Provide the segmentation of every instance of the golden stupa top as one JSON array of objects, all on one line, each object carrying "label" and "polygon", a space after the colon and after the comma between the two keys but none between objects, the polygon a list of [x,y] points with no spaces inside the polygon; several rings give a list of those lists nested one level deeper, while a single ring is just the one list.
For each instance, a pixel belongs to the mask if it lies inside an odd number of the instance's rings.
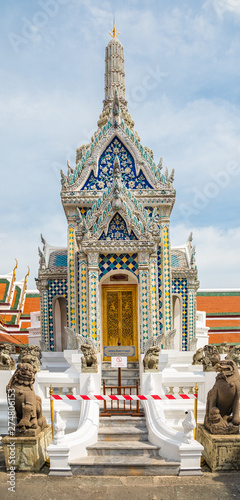
[{"label": "golden stupa top", "polygon": [[113,27],[109,33],[110,34],[112,38],[117,38],[119,36],[120,32],[115,28],[115,23]]}]

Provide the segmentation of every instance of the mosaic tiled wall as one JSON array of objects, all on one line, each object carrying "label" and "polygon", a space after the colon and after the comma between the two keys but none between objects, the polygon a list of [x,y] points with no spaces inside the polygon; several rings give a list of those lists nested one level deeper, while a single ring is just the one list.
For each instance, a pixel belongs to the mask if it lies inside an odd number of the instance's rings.
[{"label": "mosaic tiled wall", "polygon": [[79,302],[78,300],[79,306],[79,320],[80,334],[87,338],[88,335],[88,295],[87,278],[88,280],[87,273],[87,262],[86,255],[82,254],[78,258],[78,284]]},{"label": "mosaic tiled wall", "polygon": [[163,258],[163,277],[164,283],[163,281],[164,293],[164,308],[165,324],[165,328],[166,332],[171,330],[171,306],[172,308],[171,299],[171,294],[170,271],[170,257],[169,234],[169,227],[165,226],[162,231]]},{"label": "mosaic tiled wall", "polygon": [[[49,328],[50,350],[54,352],[54,344],[53,323],[53,299],[56,297],[63,297],[67,300],[66,301],[68,305],[68,289],[67,280],[50,280],[49,283],[48,296]],[[67,310],[68,312],[68,308],[67,306]]]},{"label": "mosaic tiled wall", "polygon": [[158,285],[159,305],[159,325],[160,333],[162,333],[163,327],[163,322],[162,303],[162,279],[161,260],[161,247],[159,246],[157,254],[157,259],[158,279]]},{"label": "mosaic tiled wall", "polygon": [[68,292],[68,300],[69,305],[68,309],[69,321],[69,326],[75,330],[76,326],[76,311],[75,288],[75,280],[76,276],[75,267],[75,251],[74,232],[74,228],[70,225],[68,229],[68,281],[69,285]]},{"label": "mosaic tiled wall", "polygon": [[194,290],[190,289],[188,291],[188,337],[189,343],[195,335],[195,327],[196,307],[195,294]]},{"label": "mosaic tiled wall", "polygon": [[89,318],[90,337],[95,341],[97,341],[98,323],[98,283],[99,279],[98,276],[98,272],[94,271],[89,271],[89,295],[90,299]]},{"label": "mosaic tiled wall", "polygon": [[175,293],[181,295],[182,299],[182,350],[187,350],[188,338],[187,340],[188,328],[188,298],[187,279],[174,279],[172,283],[172,293]]},{"label": "mosaic tiled wall", "polygon": [[99,280],[106,274],[110,271],[117,269],[126,270],[131,271],[133,274],[138,275],[138,267],[137,254],[110,254],[106,255],[100,254],[99,259],[99,269],[100,271],[99,276]]},{"label": "mosaic tiled wall", "polygon": [[158,279],[157,266],[157,262],[155,257],[154,257],[150,259],[150,272],[151,294],[151,305],[152,319],[151,317],[152,323],[152,334],[153,336],[157,336],[159,331],[158,318],[158,308],[159,310],[158,303]]},{"label": "mosaic tiled wall", "polygon": [[148,270],[140,270],[139,273],[140,295],[141,300],[140,305],[140,316],[141,320],[140,327],[141,331],[140,340],[140,349],[142,353],[142,347],[149,338],[149,274]]},{"label": "mosaic tiled wall", "polygon": [[46,344],[49,349],[50,349],[49,330],[49,325],[48,306],[48,292],[47,290],[43,290],[41,298],[40,297],[41,303],[40,309],[41,311],[41,322],[42,338],[43,340]]},{"label": "mosaic tiled wall", "polygon": [[115,137],[100,157],[98,169],[98,174],[97,178],[91,173],[83,188],[85,190],[98,190],[106,188],[107,186],[111,184],[111,178],[113,171],[113,167],[115,156],[118,155],[120,162],[122,177],[124,182],[128,188],[141,189],[149,188],[152,189],[152,187],[140,170],[138,177],[136,174],[135,166],[133,157],[120,140]]}]

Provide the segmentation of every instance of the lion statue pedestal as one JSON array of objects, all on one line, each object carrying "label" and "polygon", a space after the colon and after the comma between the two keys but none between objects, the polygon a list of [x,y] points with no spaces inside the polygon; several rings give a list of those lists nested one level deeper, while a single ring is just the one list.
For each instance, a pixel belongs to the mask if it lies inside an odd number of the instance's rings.
[{"label": "lion statue pedestal", "polygon": [[223,470],[240,470],[240,443],[239,426],[240,422],[239,413],[240,381],[240,376],[236,364],[231,360],[223,360],[215,365],[216,371],[220,372],[217,376],[214,386],[209,392],[207,397],[206,412],[204,424],[198,425],[197,432],[197,439],[204,447],[203,457],[206,461],[212,471]]},{"label": "lion statue pedestal", "polygon": [[52,430],[50,425],[47,425],[45,418],[42,414],[42,402],[40,397],[36,395],[33,386],[35,379],[36,368],[27,363],[19,363],[16,370],[7,386],[7,390],[9,417],[9,436],[4,437],[3,441],[6,469],[11,471],[10,467],[14,465],[16,471],[39,471],[44,464],[47,458],[47,446],[52,442]]}]

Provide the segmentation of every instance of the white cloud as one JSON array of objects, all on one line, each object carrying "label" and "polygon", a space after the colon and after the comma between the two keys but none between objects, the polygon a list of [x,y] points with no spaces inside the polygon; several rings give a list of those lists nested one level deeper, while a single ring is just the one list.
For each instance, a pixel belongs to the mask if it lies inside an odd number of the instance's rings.
[{"label": "white cloud", "polygon": [[206,7],[211,6],[213,6],[216,12],[221,19],[225,13],[230,12],[236,15],[240,15],[240,5],[239,0],[208,0],[205,4]]}]

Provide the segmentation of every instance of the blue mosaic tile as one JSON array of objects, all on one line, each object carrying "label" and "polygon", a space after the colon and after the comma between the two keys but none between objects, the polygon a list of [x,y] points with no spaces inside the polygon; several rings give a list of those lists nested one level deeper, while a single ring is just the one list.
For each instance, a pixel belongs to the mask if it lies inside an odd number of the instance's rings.
[{"label": "blue mosaic tile", "polygon": [[158,284],[159,302],[159,318],[160,324],[159,322],[160,329],[160,333],[162,333],[163,327],[163,322],[162,303],[162,293],[161,286],[162,282],[161,269],[161,250],[160,246],[159,246],[157,254],[157,259],[158,277]]},{"label": "blue mosaic tile", "polygon": [[137,240],[137,239],[133,231],[131,231],[130,236],[128,233],[126,224],[124,220],[120,214],[118,213],[117,212],[110,222],[108,230],[107,237],[103,232],[100,238],[100,240],[114,240],[112,239],[121,240]]},{"label": "blue mosaic tile", "polygon": [[115,270],[122,270],[124,269],[129,271],[138,276],[138,269],[137,254],[107,254],[109,255],[100,254],[99,259],[99,270],[100,268],[99,279],[100,279],[106,274],[110,271]]},{"label": "blue mosaic tile", "polygon": [[131,154],[117,137],[115,137],[102,154],[99,160],[97,179],[92,172],[82,189],[87,190],[100,190],[104,189],[111,184],[112,180],[113,167],[115,156],[118,155],[120,163],[122,178],[127,188],[134,189],[154,189],[149,183],[141,170],[140,171],[137,177],[134,160]]}]

